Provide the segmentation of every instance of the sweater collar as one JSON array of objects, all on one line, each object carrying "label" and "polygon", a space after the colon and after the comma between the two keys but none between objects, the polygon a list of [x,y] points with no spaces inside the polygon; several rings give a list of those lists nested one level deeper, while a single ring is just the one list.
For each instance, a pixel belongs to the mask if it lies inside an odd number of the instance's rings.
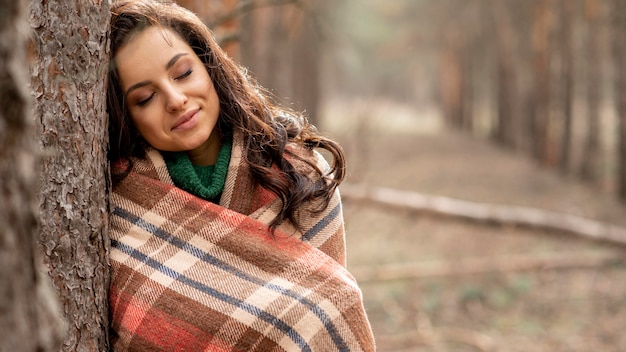
[{"label": "sweater collar", "polygon": [[176,186],[201,198],[211,201],[217,201],[223,190],[230,160],[232,145],[231,141],[224,141],[219,152],[216,164],[211,166],[201,166],[193,165],[185,152],[172,152],[162,153],[169,173]]}]

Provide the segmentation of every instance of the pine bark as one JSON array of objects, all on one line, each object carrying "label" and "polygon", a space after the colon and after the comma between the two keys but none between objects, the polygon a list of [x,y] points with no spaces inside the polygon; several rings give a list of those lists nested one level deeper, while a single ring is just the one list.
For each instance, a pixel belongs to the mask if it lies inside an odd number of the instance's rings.
[{"label": "pine bark", "polygon": [[33,136],[34,126],[30,115],[31,101],[27,90],[28,66],[26,53],[27,39],[27,6],[24,0],[0,0],[0,95],[0,351],[54,351],[58,349],[63,333],[57,301],[46,277],[40,274],[41,264],[36,245],[37,220],[36,213],[36,150]]},{"label": "pine bark", "polygon": [[107,190],[109,186],[106,154],[108,137],[105,98],[105,78],[108,65],[107,35],[109,19],[109,2],[98,0],[90,1],[70,0],[59,2],[32,0],[30,12],[30,22],[33,32],[33,48],[35,59],[31,66],[31,88],[36,100],[34,112],[43,155],[41,162],[39,201],[41,227],[39,240],[45,253],[44,259],[55,287],[60,297],[63,313],[68,325],[68,333],[62,347],[62,351],[108,351],[107,333],[108,329],[108,216]]}]

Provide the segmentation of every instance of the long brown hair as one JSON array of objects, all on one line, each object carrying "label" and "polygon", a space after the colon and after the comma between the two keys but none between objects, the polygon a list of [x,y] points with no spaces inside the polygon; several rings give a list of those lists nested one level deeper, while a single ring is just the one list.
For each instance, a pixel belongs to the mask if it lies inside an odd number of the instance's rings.
[{"label": "long brown hair", "polygon": [[[149,26],[162,26],[172,29],[185,39],[204,64],[214,84],[220,103],[220,112],[217,127],[224,138],[231,138],[234,130],[241,131],[244,136],[244,155],[256,182],[282,199],[282,209],[270,225],[273,229],[285,220],[292,222],[296,227],[300,226],[296,212],[306,202],[322,200],[320,210],[326,208],[337,186],[343,181],[345,173],[345,161],[343,151],[337,143],[320,135],[304,116],[274,104],[270,95],[249,76],[244,68],[234,62],[217,44],[210,29],[194,14],[170,1],[148,0],[115,1],[111,8],[110,55],[112,64],[108,75],[107,104],[110,121],[110,140],[109,161],[128,160],[132,157],[144,158],[145,142],[138,134],[130,118],[114,61],[117,51],[138,32]],[[308,149],[317,148],[327,150],[333,158],[330,172],[326,173],[318,168],[313,160],[302,158],[286,149],[287,143],[294,143]],[[310,177],[306,171],[299,171],[284,156],[307,163],[320,177]],[[120,180],[130,171],[131,163],[128,169],[112,177]]]}]

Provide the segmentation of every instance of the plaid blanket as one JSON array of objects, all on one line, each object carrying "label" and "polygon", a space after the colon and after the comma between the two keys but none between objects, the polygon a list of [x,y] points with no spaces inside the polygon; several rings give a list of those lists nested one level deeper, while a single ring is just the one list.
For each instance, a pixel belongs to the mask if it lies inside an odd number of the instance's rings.
[{"label": "plaid blanket", "polygon": [[146,160],[134,160],[133,172],[112,189],[112,250],[111,254],[112,278],[110,293],[112,344],[116,351],[375,351],[372,332],[364,310],[361,293],[353,277],[345,268],[344,234],[340,200],[337,193],[324,213],[315,214],[306,208],[301,210],[303,231],[297,231],[289,224],[282,224],[273,235],[268,230],[268,224],[276,213],[279,202],[273,194],[254,184],[242,155],[241,138],[235,138],[225,189],[218,205],[202,200],[174,186],[160,153],[154,150],[149,150]]}]

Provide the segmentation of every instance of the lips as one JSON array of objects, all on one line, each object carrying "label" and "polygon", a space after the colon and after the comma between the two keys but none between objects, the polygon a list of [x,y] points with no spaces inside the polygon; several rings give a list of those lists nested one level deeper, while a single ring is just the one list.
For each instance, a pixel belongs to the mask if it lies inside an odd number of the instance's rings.
[{"label": "lips", "polygon": [[193,109],[186,112],[179,117],[174,124],[170,130],[185,130],[193,127],[197,120],[197,116],[200,109]]}]

